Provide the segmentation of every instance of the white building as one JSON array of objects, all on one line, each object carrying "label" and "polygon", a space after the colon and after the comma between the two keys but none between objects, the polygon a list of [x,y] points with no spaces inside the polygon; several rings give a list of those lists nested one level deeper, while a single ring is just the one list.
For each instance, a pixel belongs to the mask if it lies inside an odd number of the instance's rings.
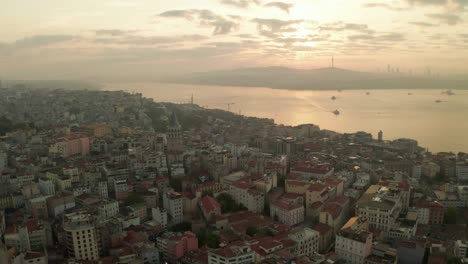
[{"label": "white building", "polygon": [[175,224],[182,223],[184,219],[183,216],[183,211],[182,196],[180,193],[174,192],[168,192],[164,194],[163,199],[164,208],[166,209],[168,214],[172,217],[172,224]]},{"label": "white building", "polygon": [[254,251],[245,243],[241,241],[237,242],[239,243],[234,243],[223,248],[211,250],[208,253],[208,264],[248,264],[255,263]]},{"label": "white building", "polygon": [[98,242],[99,243],[98,233],[94,224],[91,218],[91,215],[82,213],[73,213],[65,215],[63,228],[66,234],[66,246],[69,256],[70,256],[78,260],[99,260]]},{"label": "white building", "polygon": [[168,226],[167,225],[167,211],[158,207],[154,208],[152,208],[152,219],[164,227]]},{"label": "white building", "polygon": [[320,233],[312,229],[305,227],[289,233],[289,238],[293,240],[297,243],[296,250],[296,254],[299,256],[304,256],[313,257],[318,253],[319,249],[319,241]]},{"label": "white building", "polygon": [[55,195],[55,186],[53,182],[51,180],[43,179],[40,178],[38,184],[38,185],[40,192],[44,195]]},{"label": "white building", "polygon": [[257,213],[262,213],[264,209],[264,204],[265,198],[264,193],[253,188],[254,186],[253,184],[243,181],[238,181],[230,185],[229,193],[237,203],[244,205],[250,211]]},{"label": "white building", "polygon": [[119,212],[119,204],[117,201],[113,200],[107,200],[109,201],[104,201],[98,205],[97,210],[98,208],[98,216],[100,220],[105,220],[117,215]]},{"label": "white building", "polygon": [[371,254],[372,248],[372,240],[373,238],[372,233],[369,232],[367,228],[367,222],[362,219],[357,217],[353,217],[347,222],[336,236],[335,250],[336,254],[348,264],[365,264],[365,258]]},{"label": "white building", "polygon": [[410,208],[416,211],[418,216],[418,223],[423,224],[429,224],[429,221],[430,211],[428,207],[419,207],[415,208]]},{"label": "white building", "polygon": [[422,164],[422,175],[427,177],[432,178],[436,177],[440,172],[440,167],[437,163],[431,162],[426,162]]},{"label": "white building", "polygon": [[468,245],[467,241],[465,241],[457,240],[454,245],[454,255],[458,258],[468,258],[468,254],[467,256],[468,250]]},{"label": "white building", "polygon": [[457,163],[456,166],[456,175],[458,182],[468,182],[468,162],[463,162],[461,163]]},{"label": "white building", "polygon": [[361,197],[357,202],[356,205],[357,216],[367,220],[370,227],[385,231],[389,231],[392,226],[394,226],[396,220],[403,207],[402,202],[403,193],[387,187],[376,185],[372,185]]},{"label": "white building", "polygon": [[[47,264],[48,262],[48,258],[46,254],[42,252],[38,251],[29,251],[27,252],[21,253],[14,258],[13,263],[14,264]],[[7,263],[9,262],[4,262]]]},{"label": "white building", "polygon": [[291,226],[304,222],[304,213],[305,215],[304,205],[285,201],[283,200],[277,200],[272,202],[270,208],[270,215],[273,219],[277,218],[280,222],[285,224]]}]

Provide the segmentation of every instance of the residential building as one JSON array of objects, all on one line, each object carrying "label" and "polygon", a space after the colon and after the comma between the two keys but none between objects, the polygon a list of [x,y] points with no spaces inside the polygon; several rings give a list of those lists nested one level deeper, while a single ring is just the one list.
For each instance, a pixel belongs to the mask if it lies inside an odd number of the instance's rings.
[{"label": "residential building", "polygon": [[319,242],[320,236],[319,232],[311,228],[305,227],[292,231],[288,233],[289,238],[296,242],[296,248],[297,248],[296,252],[298,256],[305,256],[312,257],[319,253]]},{"label": "residential building", "polygon": [[162,253],[165,261],[169,263],[175,263],[188,252],[193,251],[198,249],[198,240],[195,234],[191,232],[179,233],[174,233],[168,232],[157,238],[157,247]]},{"label": "residential building", "polygon": [[65,232],[67,253],[72,257],[78,260],[84,260],[95,261],[99,259],[99,251],[98,249],[99,239],[95,224],[90,214],[78,212],[65,215],[64,218],[63,229]]},{"label": "residential building", "polygon": [[305,216],[304,205],[292,202],[289,202],[282,199],[279,199],[271,203],[270,208],[270,216],[274,219],[289,226],[293,226],[299,224],[303,222]]},{"label": "residential building", "polygon": [[207,196],[202,197],[199,202],[199,205],[204,217],[207,221],[211,221],[214,220],[217,215],[221,215],[221,207],[219,203],[212,197],[207,195]]},{"label": "residential building", "polygon": [[181,223],[184,221],[183,212],[182,199],[182,195],[179,193],[170,191],[164,194],[163,199],[164,208],[165,208],[172,219],[172,224],[176,224]]},{"label": "residential building", "polygon": [[353,264],[361,264],[365,263],[365,259],[371,254],[373,237],[372,233],[368,231],[367,223],[365,219],[357,217],[353,217],[346,223],[336,236],[335,253],[342,259],[346,261],[346,263]]},{"label": "residential building", "polygon": [[248,210],[257,213],[262,213],[264,209],[264,203],[265,195],[260,191],[254,189],[254,184],[247,182],[243,180],[239,180],[230,185],[229,193],[233,198],[236,202],[241,204],[248,208]]},{"label": "residential building", "polygon": [[208,251],[208,264],[248,264],[255,263],[254,253],[250,246],[243,242],[239,241],[228,245],[219,249],[213,249]]}]

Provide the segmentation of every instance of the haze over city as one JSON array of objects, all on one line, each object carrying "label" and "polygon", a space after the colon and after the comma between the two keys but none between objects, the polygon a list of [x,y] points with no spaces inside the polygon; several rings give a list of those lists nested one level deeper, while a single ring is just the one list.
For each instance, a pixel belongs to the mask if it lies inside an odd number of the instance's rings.
[{"label": "haze over city", "polygon": [[279,66],[302,69],[331,67],[331,58],[335,56],[335,65],[341,68],[371,72],[386,71],[389,64],[394,72],[409,74],[425,74],[429,71],[440,76],[467,75],[466,63],[468,59],[467,0],[397,0],[389,1],[367,0],[349,1],[333,0],[297,1],[223,0],[127,1],[123,0],[43,1],[18,0],[2,2],[0,30],[0,76],[4,79],[53,79],[130,80],[135,81],[152,80],[169,75],[179,75],[188,73],[251,67]]},{"label": "haze over city", "polygon": [[468,264],[468,0],[49,0],[0,0],[0,264],[457,264]]}]

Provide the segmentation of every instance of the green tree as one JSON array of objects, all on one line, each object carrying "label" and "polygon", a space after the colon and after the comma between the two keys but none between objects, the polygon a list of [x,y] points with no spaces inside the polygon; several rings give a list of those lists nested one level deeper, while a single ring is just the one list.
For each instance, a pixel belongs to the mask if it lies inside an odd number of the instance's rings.
[{"label": "green tree", "polygon": [[456,224],[457,222],[457,212],[456,208],[450,207],[448,208],[447,209],[445,213],[444,219],[444,223],[446,224]]},{"label": "green tree", "polygon": [[254,226],[251,226],[246,229],[246,234],[250,236],[253,236],[258,233],[258,229]]},{"label": "green tree", "polygon": [[184,222],[177,224],[171,227],[169,230],[173,232],[180,232],[191,231],[192,229],[191,223],[189,222]]},{"label": "green tree", "polygon": [[131,205],[143,203],[146,201],[144,199],[140,194],[133,192],[129,194],[129,195],[125,201],[125,205]]},{"label": "green tree", "polygon": [[219,236],[216,234],[212,232],[210,232],[205,229],[197,233],[197,237],[199,241],[199,246],[201,247],[206,245],[207,246],[211,248],[218,248],[219,246]]},{"label": "green tree", "polygon": [[240,211],[244,211],[248,209],[244,206],[244,205],[236,203],[236,202],[232,197],[232,196],[226,193],[222,193],[216,197],[217,200],[220,204],[222,213],[232,213]]}]

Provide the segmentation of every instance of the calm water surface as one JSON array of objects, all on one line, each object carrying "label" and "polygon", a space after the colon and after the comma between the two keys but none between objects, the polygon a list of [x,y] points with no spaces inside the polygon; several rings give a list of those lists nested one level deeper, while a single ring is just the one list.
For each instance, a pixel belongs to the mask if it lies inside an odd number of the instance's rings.
[{"label": "calm water surface", "polygon": [[[318,125],[323,129],[327,129],[339,132],[355,132],[360,130],[370,132],[376,137],[379,130],[383,130],[385,139],[394,139],[402,137],[417,139],[421,146],[428,147],[430,151],[468,151],[468,91],[454,91],[455,95],[450,96],[445,94],[440,90],[372,90],[332,91],[301,91],[281,90],[258,87],[259,88],[206,86],[153,83],[109,83],[104,88],[108,90],[122,90],[141,93],[146,97],[152,98],[157,101],[188,103],[193,92],[195,103],[208,108],[217,108],[227,110],[227,103],[235,103],[231,107],[231,111],[257,117],[273,118],[275,122],[290,125],[295,125],[305,123],[313,123]],[[339,109],[340,115],[336,116],[331,112]],[[336,96],[337,100],[331,100],[332,96]],[[435,103],[439,99],[442,103]]]}]

